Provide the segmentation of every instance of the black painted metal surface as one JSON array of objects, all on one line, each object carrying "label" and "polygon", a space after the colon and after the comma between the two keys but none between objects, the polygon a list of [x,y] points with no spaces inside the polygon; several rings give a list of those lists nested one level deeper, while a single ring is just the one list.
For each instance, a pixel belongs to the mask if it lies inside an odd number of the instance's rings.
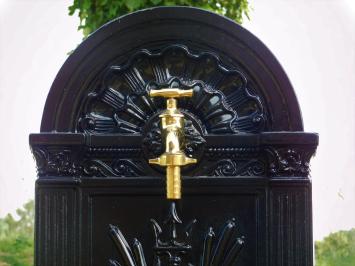
[{"label": "black painted metal surface", "polygon": [[[280,65],[267,48],[255,37],[243,28],[220,16],[194,8],[170,7],[145,10],[118,19],[102,27],[79,46],[63,66],[50,89],[42,119],[41,133],[30,135],[30,145],[37,163],[38,177],[36,188],[36,265],[106,265],[141,266],[146,265],[257,266],[312,265],[312,220],[311,187],[309,163],[318,143],[318,135],[303,132],[301,115],[293,89]],[[164,107],[163,101],[147,97],[149,90],[164,87],[193,88],[194,96],[178,103],[186,118],[186,133],[185,153],[198,159],[199,163],[183,169],[183,200],[177,203],[165,200],[163,169],[147,164],[148,159],[161,154],[162,146],[158,117]]]}]

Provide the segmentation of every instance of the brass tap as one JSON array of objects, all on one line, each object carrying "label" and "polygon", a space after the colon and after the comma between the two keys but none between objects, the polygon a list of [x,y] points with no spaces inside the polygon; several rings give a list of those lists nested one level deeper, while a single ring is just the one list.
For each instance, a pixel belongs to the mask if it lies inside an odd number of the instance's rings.
[{"label": "brass tap", "polygon": [[193,89],[183,90],[172,88],[165,88],[167,89],[153,90],[150,91],[150,97],[163,97],[167,98],[167,109],[160,115],[161,121],[162,137],[165,144],[165,152],[160,157],[153,159],[149,159],[149,164],[155,164],[166,167],[167,189],[167,198],[172,200],[181,199],[181,176],[180,167],[186,165],[196,163],[196,159],[187,157],[182,149],[185,137],[184,132],[184,116],[177,108],[177,100],[174,98],[187,97],[192,97],[193,93]]}]

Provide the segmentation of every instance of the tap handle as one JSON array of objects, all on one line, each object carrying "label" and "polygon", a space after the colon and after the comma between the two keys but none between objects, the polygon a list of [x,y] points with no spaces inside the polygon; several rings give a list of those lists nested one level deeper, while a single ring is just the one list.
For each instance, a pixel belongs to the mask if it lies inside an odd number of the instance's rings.
[{"label": "tap handle", "polygon": [[166,88],[162,89],[156,90],[152,90],[149,92],[149,96],[152,97],[157,97],[172,98],[191,97],[193,96],[193,90],[191,89],[185,90],[174,88]]}]

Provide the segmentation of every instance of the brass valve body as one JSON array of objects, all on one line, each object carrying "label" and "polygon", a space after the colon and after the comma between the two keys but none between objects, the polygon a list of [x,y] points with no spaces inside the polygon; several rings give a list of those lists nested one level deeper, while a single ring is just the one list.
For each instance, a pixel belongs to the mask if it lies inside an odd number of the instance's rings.
[{"label": "brass valve body", "polygon": [[150,91],[150,97],[163,97],[167,98],[167,109],[160,115],[161,121],[162,136],[165,147],[165,152],[160,157],[153,159],[149,159],[149,164],[155,164],[166,167],[166,179],[167,198],[172,200],[181,199],[181,171],[180,167],[188,164],[197,163],[196,159],[187,157],[182,149],[185,137],[184,132],[184,116],[177,108],[177,100],[174,98],[185,97],[191,97],[194,91],[190,90],[184,90],[168,88],[169,89],[153,90]]}]

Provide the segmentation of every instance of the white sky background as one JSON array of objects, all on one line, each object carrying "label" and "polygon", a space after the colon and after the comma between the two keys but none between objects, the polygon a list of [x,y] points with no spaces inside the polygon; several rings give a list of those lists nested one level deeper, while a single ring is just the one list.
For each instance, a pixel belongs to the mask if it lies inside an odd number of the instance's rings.
[{"label": "white sky background", "polygon": [[[254,10],[251,14],[252,20],[243,24],[267,45],[283,66],[295,88],[301,107],[306,131],[320,133],[320,144],[316,156],[312,161],[314,229],[315,240],[321,239],[330,232],[355,227],[355,0],[252,0]],[[28,143],[29,132],[39,132],[42,112],[47,94],[56,74],[67,57],[67,52],[76,47],[81,41],[81,33],[77,32],[78,19],[67,15],[67,7],[73,2],[69,0],[0,0],[0,167],[0,217],[12,212],[30,198],[34,198],[35,167]]]}]

